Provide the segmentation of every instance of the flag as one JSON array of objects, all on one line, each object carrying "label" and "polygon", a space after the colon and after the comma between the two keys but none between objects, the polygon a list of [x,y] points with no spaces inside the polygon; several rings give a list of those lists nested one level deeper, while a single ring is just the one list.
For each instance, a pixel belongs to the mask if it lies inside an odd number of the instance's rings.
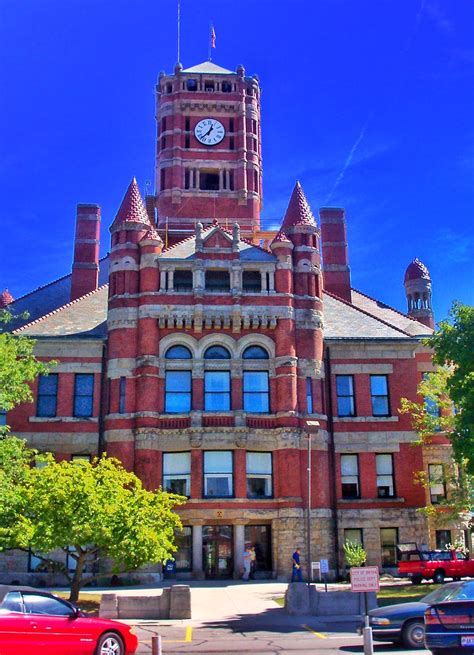
[{"label": "flag", "polygon": [[213,26],[211,23],[210,36],[210,47],[212,48],[216,48],[216,34]]}]

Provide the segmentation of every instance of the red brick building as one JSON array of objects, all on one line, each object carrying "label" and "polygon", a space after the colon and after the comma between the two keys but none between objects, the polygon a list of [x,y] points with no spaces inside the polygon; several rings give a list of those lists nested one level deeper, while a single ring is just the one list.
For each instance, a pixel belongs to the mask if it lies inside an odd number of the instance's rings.
[{"label": "red brick building", "polygon": [[[311,512],[311,559],[329,558],[332,572],[343,567],[342,542],[348,538],[362,541],[369,552],[369,563],[388,568],[394,566],[396,542],[440,543],[452,535],[431,532],[417,509],[430,500],[430,494],[413,480],[417,470],[438,471],[449,459],[449,446],[440,436],[429,449],[416,448],[408,417],[397,414],[401,396],[416,397],[416,384],[431,367],[430,356],[419,340],[433,329],[430,273],[417,259],[409,265],[405,275],[408,315],[351,287],[345,214],[341,208],[321,208],[316,219],[298,182],[295,186],[278,233],[261,231],[262,175],[259,81],[238,67],[236,73],[208,62],[184,70],[179,64],[172,75],[160,74],[157,86],[156,194],[143,199],[133,179],[111,226],[111,254],[99,261],[100,206],[78,204],[72,273],[12,302],[8,295],[2,300],[16,312],[29,311],[28,323],[15,325],[15,333],[34,336],[39,358],[59,360],[52,374],[34,384],[35,402],[18,407],[6,417],[13,432],[41,450],[52,450],[59,459],[92,456],[105,451],[136,472],[150,489],[161,485],[190,497],[180,511],[185,529],[179,540],[176,569],[183,576],[230,577],[241,573],[245,543],[256,546],[258,576],[288,576],[293,548],[300,545],[306,558],[306,518]],[[34,577],[34,558],[12,553],[0,561],[0,581]],[[430,488],[433,502],[446,491],[439,481]],[[308,442],[311,446],[311,498],[308,494]]]}]

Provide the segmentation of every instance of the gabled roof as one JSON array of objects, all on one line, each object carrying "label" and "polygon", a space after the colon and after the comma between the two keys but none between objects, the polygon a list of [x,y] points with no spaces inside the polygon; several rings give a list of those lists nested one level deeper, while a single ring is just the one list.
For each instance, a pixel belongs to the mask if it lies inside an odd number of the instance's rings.
[{"label": "gabled roof", "polygon": [[104,338],[106,334],[107,304],[108,294],[108,285],[105,285],[96,290],[58,308],[36,320],[27,323],[13,332],[13,334],[36,337],[70,337],[83,338],[87,337]]},{"label": "gabled roof", "polygon": [[294,227],[300,225],[307,225],[316,227],[316,222],[308,202],[299,181],[297,181],[292,193],[282,226],[282,229]]},{"label": "gabled roof", "polygon": [[[173,259],[192,260],[196,258],[196,237],[193,235],[164,250],[160,259]],[[240,259],[243,261],[259,261],[263,262],[270,261],[275,261],[275,256],[259,246],[257,246],[246,240],[241,238],[239,242],[239,247]],[[202,233],[203,237],[204,247],[206,247],[206,241],[217,231],[222,233],[225,237],[229,239],[229,246],[231,248],[232,232],[219,225],[212,225],[205,228]]]},{"label": "gabled roof", "polygon": [[419,336],[432,334],[433,330],[420,322],[377,300],[355,289],[352,289],[352,304],[359,308],[376,317],[387,322],[413,336]]},{"label": "gabled roof", "polygon": [[192,73],[215,74],[235,74],[235,72],[224,68],[210,61],[206,61],[196,65],[182,70],[183,73]]},{"label": "gabled roof", "polygon": [[113,228],[125,222],[140,223],[151,226],[149,218],[142,198],[138,186],[137,182],[134,176],[126,192],[116,216],[112,225]]}]

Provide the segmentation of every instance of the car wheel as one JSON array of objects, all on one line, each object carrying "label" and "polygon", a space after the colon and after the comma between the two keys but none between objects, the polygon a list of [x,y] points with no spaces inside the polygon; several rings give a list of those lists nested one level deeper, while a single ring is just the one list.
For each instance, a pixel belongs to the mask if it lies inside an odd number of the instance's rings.
[{"label": "car wheel", "polygon": [[443,584],[445,580],[445,574],[443,570],[436,570],[433,576],[433,582],[436,584]]},{"label": "car wheel", "polygon": [[412,621],[406,624],[405,625],[402,632],[402,640],[404,645],[411,648],[420,648],[424,647],[424,643],[425,629],[423,621]]},{"label": "car wheel", "polygon": [[423,580],[422,576],[413,576],[411,579],[412,584],[416,585],[421,584],[422,580]]},{"label": "car wheel", "polygon": [[96,650],[94,655],[125,655],[125,650],[123,640],[117,633],[109,632],[102,635],[98,641]]}]

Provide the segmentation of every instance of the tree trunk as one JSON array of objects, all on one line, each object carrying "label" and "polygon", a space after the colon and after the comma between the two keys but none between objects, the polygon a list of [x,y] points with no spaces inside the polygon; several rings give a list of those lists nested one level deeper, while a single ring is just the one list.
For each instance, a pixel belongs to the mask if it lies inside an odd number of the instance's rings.
[{"label": "tree trunk", "polygon": [[82,578],[85,562],[86,554],[83,550],[78,553],[77,563],[71,583],[70,595],[69,598],[70,602],[77,603],[79,596],[80,590],[82,586]]}]

